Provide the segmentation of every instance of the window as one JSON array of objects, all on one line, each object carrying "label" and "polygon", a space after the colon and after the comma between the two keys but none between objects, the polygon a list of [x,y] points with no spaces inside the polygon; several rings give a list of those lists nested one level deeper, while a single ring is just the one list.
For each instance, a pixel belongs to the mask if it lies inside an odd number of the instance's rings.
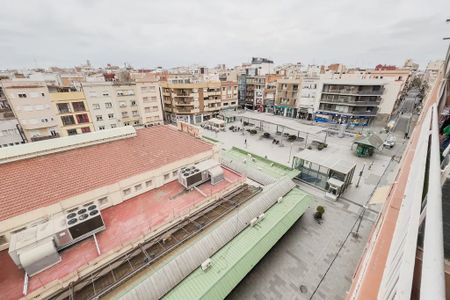
[{"label": "window", "polygon": [[156,101],[157,99],[157,97],[156,96],[152,96],[151,99],[151,101]]},{"label": "window", "polygon": [[85,108],[85,106],[83,102],[82,102],[73,102],[72,105],[75,112],[79,112],[87,110]]},{"label": "window", "polygon": [[27,98],[27,94],[22,92],[23,93],[18,93],[18,97],[21,98]]},{"label": "window", "polygon": [[98,202],[100,206],[103,206],[107,204],[108,202],[108,197],[103,197],[99,199],[98,198]]},{"label": "window", "polygon": [[61,120],[64,126],[72,125],[75,124],[75,120],[73,116],[61,116]]},{"label": "window", "polygon": [[89,123],[89,118],[87,114],[80,114],[76,115],[77,122],[80,124],[83,123]]},{"label": "window", "polygon": [[97,92],[93,91],[89,91],[89,93],[88,93],[90,97],[97,97]]},{"label": "window", "polygon": [[82,127],[81,129],[82,133],[86,133],[91,132],[90,127]]},{"label": "window", "polygon": [[122,101],[121,102],[120,100],[119,105],[121,108],[128,106],[126,104],[126,102]]},{"label": "window", "polygon": [[164,176],[164,180],[165,180],[169,179],[170,175],[171,174],[165,174]]},{"label": "window", "polygon": [[122,112],[122,117],[126,118],[127,116],[128,118],[128,112]]},{"label": "window", "polygon": [[130,124],[130,122],[124,122],[124,126],[129,126]]},{"label": "window", "polygon": [[131,105],[132,106],[136,106],[136,101],[132,100],[130,101]]},{"label": "window", "polygon": [[112,103],[110,102],[106,102],[105,105],[106,108],[112,108]]},{"label": "window", "polygon": [[115,124],[111,124],[111,128],[116,128],[118,126]]},{"label": "window", "polygon": [[72,135],[76,135],[77,134],[77,130],[75,129],[69,129],[68,131],[67,129],[67,133],[70,137]]},{"label": "window", "polygon": [[150,107],[146,107],[144,108],[145,112],[146,113],[150,113],[151,112]]},{"label": "window", "polygon": [[146,187],[150,187],[152,184],[152,180],[149,180],[145,182],[146,186]]},{"label": "window", "polygon": [[109,96],[109,92],[105,91],[102,93],[102,96],[106,97]]},{"label": "window", "polygon": [[144,103],[148,103],[149,101],[149,97],[143,97],[143,101]]},{"label": "window", "polygon": [[131,192],[131,188],[126,188],[128,189],[124,189],[123,192],[123,193],[125,196],[130,194]]},{"label": "window", "polygon": [[142,184],[137,184],[139,185],[135,185],[135,191],[138,191],[142,189]]},{"label": "window", "polygon": [[41,96],[44,97],[45,95],[45,93],[41,93]]},{"label": "window", "polygon": [[132,111],[132,115],[134,116],[138,116],[138,111]]},{"label": "window", "polygon": [[158,110],[158,106],[152,106],[153,110]]},{"label": "window", "polygon": [[111,119],[115,118],[114,117],[114,115],[115,114],[112,113],[108,114],[108,118]]},{"label": "window", "polygon": [[104,130],[105,128],[105,126],[99,126],[99,130]]},{"label": "window", "polygon": [[103,121],[103,116],[101,115],[96,115],[96,120],[99,121]]},{"label": "window", "polygon": [[134,125],[139,125],[139,121],[134,121]]},{"label": "window", "polygon": [[98,104],[93,104],[93,109],[96,110],[100,109],[100,105]]},{"label": "window", "polygon": [[59,113],[70,113],[72,111],[69,104],[67,103],[58,103],[57,106]]}]

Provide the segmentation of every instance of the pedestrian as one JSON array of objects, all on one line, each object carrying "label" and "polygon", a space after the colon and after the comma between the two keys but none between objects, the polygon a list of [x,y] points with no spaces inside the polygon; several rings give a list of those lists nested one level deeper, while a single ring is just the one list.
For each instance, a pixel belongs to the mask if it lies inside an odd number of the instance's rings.
[{"label": "pedestrian", "polygon": [[247,139],[246,140],[245,138],[244,143],[247,148]]}]

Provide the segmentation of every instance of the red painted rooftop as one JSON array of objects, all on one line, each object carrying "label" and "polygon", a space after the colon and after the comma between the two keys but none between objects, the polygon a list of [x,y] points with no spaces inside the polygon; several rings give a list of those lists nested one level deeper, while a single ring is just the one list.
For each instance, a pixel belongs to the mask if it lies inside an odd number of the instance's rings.
[{"label": "red painted rooftop", "polygon": [[197,154],[212,150],[211,145],[168,126],[158,126],[136,130],[138,136],[80,148],[4,164],[0,164],[0,217],[0,221],[43,207],[53,204],[65,199],[103,186],[112,184],[127,178]]},{"label": "red painted rooftop", "polygon": [[[107,229],[97,234],[97,239],[103,256],[113,252],[136,240],[140,239],[143,235],[167,223],[174,218],[186,214],[190,208],[203,202],[207,198],[195,190],[183,193],[184,187],[175,180],[165,185],[125,201],[118,205],[110,207],[101,212]],[[72,274],[98,257],[93,238],[89,238],[61,252],[62,261],[54,266],[30,278],[28,292],[30,293],[56,280]],[[19,299],[22,295],[24,272],[16,266],[10,258],[7,250],[2,250],[0,254],[0,300]],[[224,169],[225,179],[216,185],[212,185],[208,182],[197,187],[208,196],[213,195],[229,187],[244,178],[234,172]]]}]

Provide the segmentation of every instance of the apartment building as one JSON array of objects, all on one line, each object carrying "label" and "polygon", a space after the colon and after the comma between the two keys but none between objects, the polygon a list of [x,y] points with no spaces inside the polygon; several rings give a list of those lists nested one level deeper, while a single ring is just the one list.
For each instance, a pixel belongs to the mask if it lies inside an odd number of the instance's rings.
[{"label": "apartment building", "polygon": [[324,81],[319,102],[319,106],[315,116],[315,121],[320,122],[342,123],[347,123],[358,126],[359,125],[366,126],[374,119],[377,114],[384,90],[385,81],[381,80],[347,79],[333,79]]},{"label": "apartment building", "polygon": [[68,89],[58,89],[58,91],[50,93],[50,97],[55,114],[59,125],[61,136],[75,135],[94,131],[92,120],[84,93],[81,91],[75,91]]},{"label": "apartment building", "polygon": [[245,108],[253,110],[264,111],[264,97],[265,81],[266,77],[262,75],[248,76],[247,74],[245,84],[246,84],[245,91]]},{"label": "apartment building", "polygon": [[121,113],[118,108],[118,104],[115,100],[115,92],[112,82],[100,82],[94,83],[83,83],[82,86],[92,118],[92,121],[95,131],[114,128],[122,126],[121,117]]},{"label": "apartment building", "polygon": [[115,100],[118,105],[119,109],[119,115],[122,121],[123,125],[127,126],[132,125],[141,125],[141,115],[139,114],[139,110],[135,87],[135,83],[120,83],[113,82],[113,91]]},{"label": "apartment building", "polygon": [[59,136],[58,121],[52,108],[52,104],[47,86],[45,82],[41,82],[25,80],[2,80],[1,85],[4,93],[12,111],[16,117],[26,139],[29,142],[58,137]]},{"label": "apartment building", "polygon": [[305,76],[302,80],[301,85],[300,92],[298,100],[298,118],[303,119],[312,120],[315,109],[316,102],[317,98],[320,93],[320,89],[321,85],[319,76]]},{"label": "apartment building", "polygon": [[221,98],[222,100],[221,105],[221,109],[233,109],[237,108],[238,104],[238,84],[237,82],[229,81],[222,81],[221,84]]},{"label": "apartment building", "polygon": [[299,96],[302,83],[302,79],[300,78],[298,79],[281,79],[277,81],[277,85],[275,99],[274,113],[277,114],[295,118],[297,115],[297,110]]},{"label": "apartment building", "polygon": [[264,111],[267,112],[273,112],[274,107],[275,103],[276,87],[278,79],[279,81],[282,77],[283,76],[276,74],[267,74],[265,77],[265,84],[263,96],[263,101]]},{"label": "apartment building", "polygon": [[0,148],[12,146],[27,142],[22,133],[20,126],[4,94],[1,85],[0,88]]},{"label": "apartment building", "polygon": [[161,82],[162,93],[164,108],[164,112],[167,120],[174,123],[178,120],[184,121],[190,123],[200,123],[218,115],[220,109],[222,104],[221,83],[219,82],[210,82],[188,83],[188,81],[184,81],[184,83],[166,82]]},{"label": "apartment building", "polygon": [[163,124],[163,113],[159,82],[141,79],[138,79],[136,82],[136,92],[138,103],[139,113],[141,117],[141,124],[153,126]]}]

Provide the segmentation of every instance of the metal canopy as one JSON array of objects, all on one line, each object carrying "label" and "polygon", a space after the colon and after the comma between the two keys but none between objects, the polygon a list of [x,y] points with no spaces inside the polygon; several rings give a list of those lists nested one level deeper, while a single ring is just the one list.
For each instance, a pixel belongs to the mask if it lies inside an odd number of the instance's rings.
[{"label": "metal canopy", "polygon": [[307,149],[303,149],[299,154],[295,155],[298,159],[302,159],[319,165],[333,170],[344,174],[348,174],[356,165],[355,163],[347,161],[341,159],[337,156],[332,154],[333,153],[328,153],[324,155],[320,152]]}]

